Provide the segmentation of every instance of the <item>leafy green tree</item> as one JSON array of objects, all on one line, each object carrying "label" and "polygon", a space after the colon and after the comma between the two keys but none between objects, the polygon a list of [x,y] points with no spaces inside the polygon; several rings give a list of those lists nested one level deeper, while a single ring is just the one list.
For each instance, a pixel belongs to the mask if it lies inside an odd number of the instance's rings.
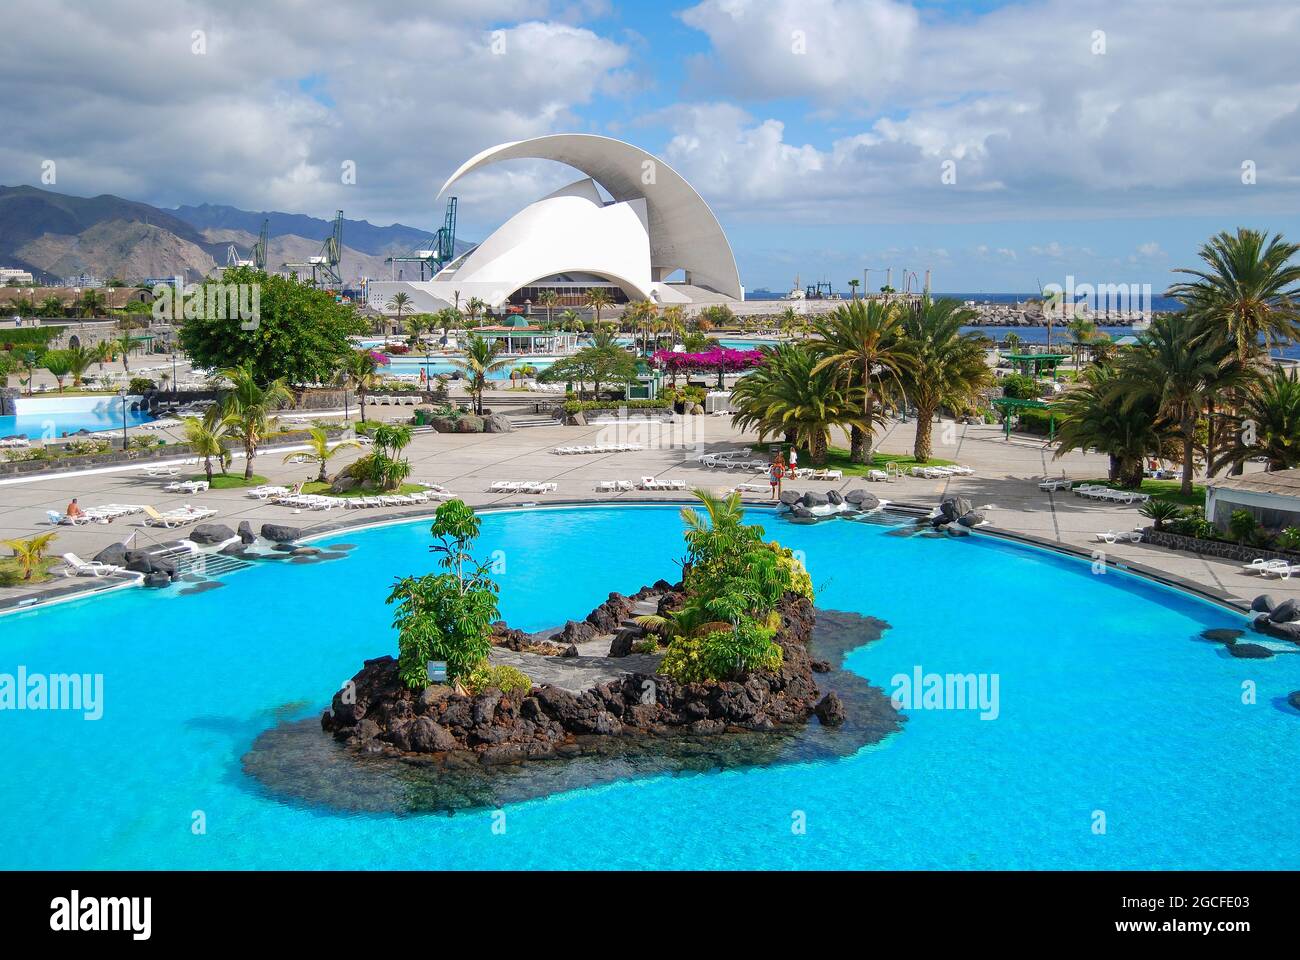
[{"label": "leafy green tree", "polygon": [[258,380],[252,364],[224,370],[222,376],[233,383],[233,389],[223,399],[222,408],[226,424],[240,439],[246,455],[245,479],[250,481],[254,474],[253,463],[257,450],[270,428],[269,424],[274,412],[293,398],[283,380],[262,385]]},{"label": "leafy green tree", "polygon": [[53,350],[45,353],[41,361],[42,366],[56,379],[59,392],[63,392],[63,383],[65,378],[71,371],[71,359],[66,351],[60,350]]},{"label": "leafy green tree", "polygon": [[957,412],[975,401],[992,379],[991,372],[985,360],[987,340],[976,333],[962,334],[960,328],[975,321],[976,314],[952,299],[930,300],[926,297],[916,307],[905,312],[902,327],[901,352],[908,357],[908,363],[900,365],[900,377],[904,391],[916,409],[916,431],[913,456],[917,461],[927,462],[931,455],[932,421],[937,411],[945,405]]},{"label": "leafy green tree", "polygon": [[41,302],[36,312],[38,316],[48,319],[62,317],[66,312],[60,297],[51,295],[44,298]]},{"label": "leafy green tree", "polygon": [[242,329],[237,310],[228,310],[226,319],[186,318],[180,327],[179,344],[198,367],[215,369],[250,366],[258,382],[267,383],[278,380],[297,385],[331,382],[342,359],[354,349],[348,337],[367,333],[367,324],[357,315],[352,305],[336,303],[332,295],[286,277],[270,275],[247,266],[224,270],[224,284],[260,284],[259,313],[255,329]]},{"label": "leafy green tree", "polygon": [[485,665],[490,651],[491,623],[498,618],[497,585],[490,577],[490,563],[476,561],[470,551],[481,530],[478,516],[461,500],[450,500],[438,506],[431,532],[436,542],[431,548],[444,572],[417,577],[409,576],[396,581],[387,603],[397,605],[393,626],[398,630],[399,676],[408,689],[421,689],[428,685],[428,662],[436,660],[446,662],[449,681],[467,680],[474,671]]},{"label": "leafy green tree", "polygon": [[65,351],[68,361],[68,368],[73,377],[73,387],[76,388],[82,385],[86,371],[97,361],[97,350],[78,343],[78,345],[69,348]]},{"label": "leafy green tree", "polygon": [[1058,419],[1055,457],[1059,458],[1072,451],[1096,449],[1109,457],[1108,480],[1126,488],[1139,489],[1144,479],[1144,458],[1158,454],[1169,434],[1167,423],[1160,414],[1156,398],[1149,395],[1131,404],[1122,389],[1117,389],[1120,374],[1113,364],[1097,364],[1085,369],[1077,382],[1052,404]]},{"label": "leafy green tree", "polygon": [[184,421],[185,437],[194,454],[203,458],[206,478],[210,485],[213,478],[213,469],[212,458],[216,457],[224,475],[230,460],[230,454],[224,443],[225,438],[230,435],[231,429],[230,423],[221,416],[219,407],[213,406],[207,412],[203,418],[193,417],[186,417]]},{"label": "leafy green tree", "polygon": [[540,374],[538,378],[541,382],[554,383],[577,383],[581,392],[582,384],[593,383],[593,394],[598,396],[603,385],[625,385],[636,380],[638,372],[637,359],[617,344],[603,342],[583,349],[572,355],[561,358]]},{"label": "leafy green tree", "polygon": [[1267,457],[1269,470],[1275,471],[1300,467],[1300,374],[1278,366],[1272,368],[1271,374],[1263,377],[1246,387],[1244,399],[1231,419],[1235,422],[1236,429],[1231,442],[1218,456],[1211,468],[1217,470],[1231,463],[1238,463],[1252,457]]}]

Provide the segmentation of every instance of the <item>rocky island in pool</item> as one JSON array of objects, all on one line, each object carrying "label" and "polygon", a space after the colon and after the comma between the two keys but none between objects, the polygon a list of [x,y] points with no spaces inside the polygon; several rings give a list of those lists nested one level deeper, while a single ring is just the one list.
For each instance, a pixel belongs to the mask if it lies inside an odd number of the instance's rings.
[{"label": "rocky island in pool", "polygon": [[[688,550],[682,583],[660,581],[629,596],[615,593],[584,618],[554,630],[529,635],[495,619],[495,587],[468,555],[478,519],[456,500],[441,508],[433,529],[446,573],[398,581],[390,601],[398,604],[399,656],[371,659],[336,695],[319,720],[285,724],[264,733],[244,758],[244,769],[283,797],[353,809],[447,810],[507,802],[627,777],[846,756],[899,730],[903,718],[883,691],[842,667],[843,654],[881,636],[885,623],[853,614],[814,610],[811,581],[788,550],[763,540],[762,528],[743,525],[739,502],[701,495],[702,511],[685,510]],[[448,682],[429,682],[427,661],[447,663]]]}]

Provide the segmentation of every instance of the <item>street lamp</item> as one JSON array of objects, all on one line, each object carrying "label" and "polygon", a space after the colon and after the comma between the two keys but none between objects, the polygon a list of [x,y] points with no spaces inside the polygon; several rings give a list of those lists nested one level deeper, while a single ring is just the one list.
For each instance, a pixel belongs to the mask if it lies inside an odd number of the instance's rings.
[{"label": "street lamp", "polygon": [[123,452],[125,452],[128,446],[127,429],[127,407],[126,403],[128,394],[127,388],[124,386],[119,389],[118,393],[122,403]]}]

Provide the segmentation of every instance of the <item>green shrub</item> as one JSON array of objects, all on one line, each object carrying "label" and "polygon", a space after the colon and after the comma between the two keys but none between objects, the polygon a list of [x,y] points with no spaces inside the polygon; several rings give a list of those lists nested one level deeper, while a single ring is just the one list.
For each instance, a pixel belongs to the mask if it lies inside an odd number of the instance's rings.
[{"label": "green shrub", "polygon": [[705,682],[712,679],[705,655],[702,638],[692,637],[676,637],[670,642],[660,666],[661,673],[682,683]]},{"label": "green shrub", "polygon": [[1232,511],[1228,526],[1229,532],[1234,539],[1243,544],[1253,536],[1257,527],[1257,522],[1254,516],[1248,510],[1241,509]]},{"label": "green shrub", "polygon": [[1279,534],[1277,540],[1277,545],[1279,549],[1290,551],[1300,551],[1300,528],[1290,526],[1283,529]]},{"label": "green shrub", "polygon": [[128,387],[128,393],[133,394],[142,394],[150,390],[156,389],[157,385],[155,381],[149,378],[143,377],[132,377],[129,382]]},{"label": "green shrub", "polygon": [[1035,378],[1023,374],[1013,373],[1002,378],[1003,396],[1008,398],[1025,400],[1038,399],[1042,393],[1042,389]]},{"label": "green shrub", "polygon": [[698,637],[677,637],[671,641],[660,667],[660,672],[680,682],[710,682],[738,676],[749,670],[778,670],[783,660],[782,649],[772,640],[773,631],[752,621],[743,621],[737,628],[715,630]]},{"label": "green shrub", "polygon": [[1157,531],[1163,530],[1166,523],[1174,520],[1181,515],[1181,509],[1177,504],[1171,501],[1158,499],[1151,499],[1142,504],[1139,510],[1140,514],[1152,520]]},{"label": "green shrub", "polygon": [[1031,408],[1017,410],[1018,422],[1018,429],[1024,432],[1046,435],[1050,432],[1053,420],[1050,411]]},{"label": "green shrub", "polygon": [[632,651],[639,654],[655,654],[658,650],[658,642],[654,637],[648,636],[632,645]]},{"label": "green shrub", "polygon": [[470,692],[476,695],[488,689],[497,689],[506,695],[515,694],[525,695],[532,689],[533,683],[524,672],[510,665],[497,665],[495,666],[481,666],[470,673],[465,685]]},{"label": "green shrub", "polygon": [[670,409],[672,405],[668,400],[661,398],[656,399],[643,399],[604,401],[590,401],[572,400],[566,401],[563,408],[566,413],[571,414],[588,410],[604,410],[621,408],[636,409]]}]

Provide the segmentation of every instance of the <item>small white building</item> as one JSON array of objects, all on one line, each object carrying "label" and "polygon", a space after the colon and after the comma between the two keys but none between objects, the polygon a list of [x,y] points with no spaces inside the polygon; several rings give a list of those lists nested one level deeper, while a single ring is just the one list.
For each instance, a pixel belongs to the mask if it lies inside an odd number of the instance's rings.
[{"label": "small white building", "polygon": [[0,286],[17,283],[29,284],[34,282],[33,274],[28,271],[16,268],[0,268]]},{"label": "small white building", "polygon": [[1275,529],[1293,526],[1300,527],[1300,468],[1272,472],[1261,472],[1215,479],[1206,486],[1205,517],[1226,531],[1233,511],[1248,510],[1260,526]]}]

